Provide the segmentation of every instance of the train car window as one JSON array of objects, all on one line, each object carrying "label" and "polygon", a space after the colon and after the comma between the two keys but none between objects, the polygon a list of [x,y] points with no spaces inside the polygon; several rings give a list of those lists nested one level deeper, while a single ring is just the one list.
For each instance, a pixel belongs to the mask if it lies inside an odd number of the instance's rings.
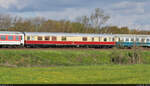
[{"label": "train car window", "polygon": [[131,39],[132,43],[134,40],[132,37]]},{"label": "train car window", "polygon": [[52,41],[56,41],[58,39],[54,36],[52,36]]},{"label": "train car window", "polygon": [[115,41],[114,37],[113,39],[112,37],[112,41]]},{"label": "train car window", "polygon": [[92,41],[94,41],[94,37],[92,37]]},{"label": "train car window", "polygon": [[66,37],[62,37],[62,41],[66,41]]},{"label": "train car window", "polygon": [[0,36],[1,40],[6,40],[6,36],[1,36],[1,38]]},{"label": "train car window", "polygon": [[30,36],[27,36],[27,40],[30,40]]},{"label": "train car window", "polygon": [[83,41],[87,41],[87,37],[83,37],[82,39]]},{"label": "train car window", "polygon": [[141,42],[145,42],[145,39],[143,38],[142,37]]},{"label": "train car window", "polygon": [[121,41],[119,37],[118,39],[119,43]]},{"label": "train car window", "polygon": [[32,36],[32,40],[35,40],[34,36]]},{"label": "train car window", "polygon": [[19,36],[16,36],[16,40],[19,40]]},{"label": "train car window", "polygon": [[136,42],[139,42],[139,38],[136,38]]},{"label": "train car window", "polygon": [[50,40],[50,37],[49,36],[45,36],[45,40]]},{"label": "train car window", "polygon": [[126,38],[126,42],[130,41],[129,40],[129,38]]},{"label": "train car window", "polygon": [[149,43],[150,39],[147,39],[147,43],[148,41]]},{"label": "train car window", "polygon": [[107,40],[107,38],[104,38],[105,43]]},{"label": "train car window", "polygon": [[38,40],[42,40],[42,36],[38,36]]},{"label": "train car window", "polygon": [[8,36],[8,40],[13,40],[13,36]]}]

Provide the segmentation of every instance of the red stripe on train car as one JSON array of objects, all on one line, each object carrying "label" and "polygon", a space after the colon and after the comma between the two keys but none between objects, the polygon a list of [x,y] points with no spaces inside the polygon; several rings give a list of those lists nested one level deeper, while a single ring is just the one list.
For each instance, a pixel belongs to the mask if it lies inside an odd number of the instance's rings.
[{"label": "red stripe on train car", "polygon": [[74,41],[76,42],[68,41],[25,41],[25,44],[62,44],[75,45],[81,45],[85,44],[92,45],[114,45],[117,43],[113,42],[80,42]]},{"label": "red stripe on train car", "polygon": [[80,45],[84,44],[88,44],[93,45],[91,44],[96,45],[115,45],[115,42],[74,42],[74,44],[80,44]]}]

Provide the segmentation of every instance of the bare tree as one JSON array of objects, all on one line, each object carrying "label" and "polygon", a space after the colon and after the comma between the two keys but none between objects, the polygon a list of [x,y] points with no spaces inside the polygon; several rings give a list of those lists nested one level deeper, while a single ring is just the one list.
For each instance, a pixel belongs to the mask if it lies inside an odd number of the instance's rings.
[{"label": "bare tree", "polygon": [[107,22],[110,17],[104,13],[104,11],[99,8],[97,8],[96,7],[95,12],[92,13],[90,17],[92,27],[99,29],[101,29],[102,25],[103,25]]},{"label": "bare tree", "polygon": [[96,8],[94,12],[89,16],[85,16],[79,17],[78,16],[77,21],[83,24],[84,24],[84,25],[86,29],[91,28],[91,27],[97,29],[100,33],[100,30],[105,23],[109,20],[110,16],[106,15],[103,10],[99,9],[101,8]]}]

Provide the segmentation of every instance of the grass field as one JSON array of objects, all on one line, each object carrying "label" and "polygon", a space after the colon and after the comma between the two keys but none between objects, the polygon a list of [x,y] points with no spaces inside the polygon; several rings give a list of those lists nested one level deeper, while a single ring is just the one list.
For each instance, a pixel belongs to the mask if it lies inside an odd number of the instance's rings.
[{"label": "grass field", "polygon": [[[25,50],[13,50],[9,49],[11,50],[0,50],[0,84],[86,84],[84,83],[91,84],[150,84],[150,53],[148,50],[143,50],[140,53],[142,64],[131,65],[131,64],[126,65],[124,64],[122,65],[112,64],[110,58],[114,50],[90,50],[86,49],[82,50],[67,50],[63,49],[57,50]],[[116,54],[119,54],[124,56],[125,57],[129,52],[133,52],[130,50],[116,50]]]},{"label": "grass field", "polygon": [[80,66],[56,67],[49,67],[41,68],[37,67],[27,68],[12,68],[0,67],[0,83],[3,84],[28,84],[51,84],[86,84],[84,83],[93,84],[147,84],[149,83],[150,85],[150,65],[144,65],[140,64],[142,65],[109,65],[91,66]]},{"label": "grass field", "polygon": [[103,51],[91,50],[0,50],[0,64],[4,65],[17,66],[22,66],[26,67],[33,66],[60,66],[64,65],[64,66],[81,65],[85,65],[102,64],[109,64],[109,59],[111,58],[107,58],[110,52]]},{"label": "grass field", "polygon": [[[52,50],[0,50],[0,65],[3,66],[11,66],[16,67],[14,66],[21,67],[35,67],[42,66],[46,67],[53,66],[74,66],[91,65],[97,65],[108,64],[112,64],[111,62],[111,58],[110,58],[113,54],[111,53],[115,50],[91,50],[87,49],[81,50],[54,50],[50,49]],[[150,64],[150,52],[148,51],[142,51],[141,55],[142,63],[146,64]],[[125,56],[123,57],[127,57],[127,53],[129,52],[133,52],[130,50],[116,50],[117,51],[116,54],[120,55],[118,54]]]}]

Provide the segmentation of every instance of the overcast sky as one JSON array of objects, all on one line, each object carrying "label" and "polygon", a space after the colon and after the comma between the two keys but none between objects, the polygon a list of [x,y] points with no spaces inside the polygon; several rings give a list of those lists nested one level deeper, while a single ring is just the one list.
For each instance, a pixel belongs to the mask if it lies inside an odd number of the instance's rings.
[{"label": "overcast sky", "polygon": [[105,12],[111,16],[111,19],[106,23],[109,25],[116,25],[121,27],[123,26],[127,26],[130,28],[135,28],[139,29],[150,30],[150,0],[0,0],[0,13],[8,13],[13,15],[17,15],[25,17],[29,17],[42,16],[51,19],[59,20],[63,19],[70,20],[75,20],[77,16],[87,15],[91,13],[95,8],[100,8],[104,10]]}]

